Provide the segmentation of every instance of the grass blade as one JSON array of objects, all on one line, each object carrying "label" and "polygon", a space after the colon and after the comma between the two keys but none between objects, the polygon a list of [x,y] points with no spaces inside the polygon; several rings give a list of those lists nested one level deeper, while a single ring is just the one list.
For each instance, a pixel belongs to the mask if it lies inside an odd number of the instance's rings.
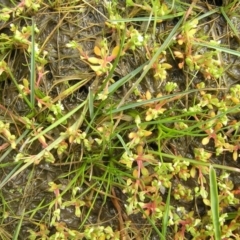
[{"label": "grass blade", "polygon": [[161,239],[165,239],[164,236],[159,230],[156,226],[155,222],[143,211],[142,207],[138,204],[138,207],[140,211],[148,221],[151,225],[152,227],[156,232],[160,238]]},{"label": "grass blade", "polygon": [[[30,130],[26,129],[22,134],[16,141],[16,144],[18,144],[23,140],[24,140],[25,137],[29,134]],[[0,159],[0,163],[8,156],[13,149],[10,147],[6,150],[8,151],[6,151],[1,155]]]},{"label": "grass blade", "polygon": [[160,157],[165,157],[167,159],[175,159],[179,158],[183,161],[186,161],[194,165],[199,166],[205,166],[210,167],[212,165],[212,167],[219,169],[222,169],[228,171],[236,172],[240,173],[240,169],[238,168],[231,167],[218,164],[211,164],[210,163],[197,160],[189,159],[191,158],[187,158],[180,156],[182,157],[177,157],[174,155],[168,154],[158,151],[154,151],[150,150],[149,153],[158,155]]},{"label": "grass blade", "polygon": [[221,7],[220,10],[223,16],[227,22],[233,32],[238,39],[239,39],[239,34],[237,30],[230,19],[228,17],[223,7]]},{"label": "grass blade", "polygon": [[113,94],[116,90],[127,82],[129,81],[135,76],[143,69],[146,64],[144,64],[142,65],[131,72],[119,80],[114,83],[110,86],[109,86],[108,90],[109,94]]},{"label": "grass blade", "polygon": [[118,134],[116,134],[117,137],[121,143],[123,147],[127,153],[128,154],[130,154],[130,150],[129,149],[126,145],[122,137]]},{"label": "grass blade", "polygon": [[35,24],[33,19],[32,17],[32,22],[31,35],[32,33],[31,40],[31,62],[30,85],[30,91],[31,89],[30,96],[30,100],[32,107],[32,109],[34,109],[35,101],[35,76],[36,78],[35,73],[35,41],[34,30]]},{"label": "grass blade", "polygon": [[89,99],[88,103],[89,107],[89,114],[91,119],[93,119],[94,113],[94,103],[93,105],[94,98],[93,100],[94,96],[93,98],[93,92],[91,88],[89,86]]},{"label": "grass blade", "polygon": [[19,239],[19,235],[23,220],[24,216],[24,214],[25,210],[23,210],[22,214],[17,227],[14,233],[13,240],[18,240]]},{"label": "grass blade", "polygon": [[167,228],[168,224],[168,220],[170,208],[170,202],[171,192],[171,188],[170,186],[169,190],[166,203],[165,206],[165,211],[163,216],[162,225],[162,235],[164,236],[161,236],[161,240],[165,240],[166,238]]},{"label": "grass blade", "polygon": [[21,166],[21,163],[18,163],[11,171],[11,172],[7,174],[7,176],[3,179],[2,179],[0,184],[0,188],[1,190],[3,186],[12,179],[12,176],[17,172],[18,172]]},{"label": "grass blade", "polygon": [[22,90],[19,86],[19,85],[12,72],[10,69],[9,67],[7,73],[9,74],[10,78],[13,82],[19,92],[26,103],[31,110],[33,108],[31,103],[27,97],[25,95]]},{"label": "grass blade", "polygon": [[46,133],[55,128],[59,125],[65,121],[69,118],[80,109],[86,104],[87,100],[86,100],[81,104],[79,105],[75,108],[62,117],[39,133],[28,142],[32,142],[34,141],[45,134]]},{"label": "grass blade", "polygon": [[131,22],[138,22],[147,21],[151,20],[149,21],[154,21],[155,18],[157,21],[164,20],[172,19],[178,17],[182,16],[186,13],[184,12],[177,12],[179,13],[165,15],[156,17],[157,18],[153,17],[142,17],[128,18],[113,20],[108,21],[112,23]]},{"label": "grass blade", "polygon": [[233,50],[229,48],[226,48],[212,44],[203,42],[194,42],[192,43],[198,46],[201,46],[214,49],[220,51],[220,52],[224,52],[228,54],[234,55],[238,57],[240,57],[240,52],[238,51]]},{"label": "grass blade", "polygon": [[136,102],[129,104],[129,103],[120,107],[116,109],[111,110],[111,114],[120,112],[125,110],[137,108],[136,107],[144,106],[146,104],[152,103],[156,101],[161,101],[165,100],[170,99],[170,101],[175,97],[181,98],[179,97],[184,96],[190,93],[196,92],[199,90],[193,89],[193,90],[183,91],[185,92],[171,94],[169,95],[165,95],[161,97],[157,98],[153,98],[148,100],[145,100],[140,102]]},{"label": "grass blade", "polygon": [[210,194],[211,210],[213,222],[214,230],[215,240],[221,240],[221,234],[219,218],[219,207],[218,194],[218,190],[216,177],[216,173],[213,167],[210,164],[210,170],[209,174],[210,182]]}]

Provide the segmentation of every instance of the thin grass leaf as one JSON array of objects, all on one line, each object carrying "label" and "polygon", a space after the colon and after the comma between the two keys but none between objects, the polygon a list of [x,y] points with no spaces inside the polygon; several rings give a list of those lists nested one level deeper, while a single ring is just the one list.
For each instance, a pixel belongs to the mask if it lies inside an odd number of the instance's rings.
[{"label": "thin grass leaf", "polygon": [[165,206],[165,211],[163,215],[162,226],[162,233],[163,237],[161,237],[161,240],[165,240],[167,236],[166,234],[167,234],[168,218],[169,218],[170,204],[171,191],[171,187],[170,186],[169,190]]},{"label": "thin grass leaf", "polygon": [[93,92],[91,88],[89,86],[89,94],[88,99],[89,113],[91,119],[93,119],[94,113],[94,107],[93,100],[94,102]]},{"label": "thin grass leaf", "polygon": [[8,68],[7,74],[8,73],[11,79],[21,95],[26,103],[30,109],[33,109],[33,107],[31,103],[27,97],[25,95],[22,90],[19,86],[17,81],[14,76],[11,70]]},{"label": "thin grass leaf", "polygon": [[34,19],[32,18],[31,37],[31,63],[30,80],[30,101],[33,109],[35,105],[35,81],[36,77],[35,72],[35,37],[34,33],[35,33],[34,27],[35,27]]},{"label": "thin grass leaf", "polygon": [[[80,187],[81,187],[85,180],[86,176],[87,169],[89,168],[88,162],[84,162],[81,166],[81,167],[76,170],[67,173],[62,175],[60,178],[64,178],[70,176],[72,174],[74,174],[74,176],[72,180],[67,185],[62,192],[61,195],[62,196],[67,192],[74,186],[75,186],[77,182],[77,186]],[[84,196],[90,191],[91,191],[92,187],[94,187],[95,186],[91,186],[87,188],[83,191],[79,197]],[[54,202],[52,202],[50,206],[53,206],[54,204]]]},{"label": "thin grass leaf", "polygon": [[198,46],[201,46],[214,49],[220,51],[220,52],[224,52],[228,54],[234,55],[238,57],[240,57],[240,52],[238,51],[233,50],[228,48],[226,48],[219,46],[209,43],[199,42],[193,41],[193,45],[194,44]]},{"label": "thin grass leaf", "polygon": [[239,39],[239,33],[237,29],[235,27],[232,22],[228,17],[225,11],[225,8],[223,7],[221,7],[220,10],[223,16],[227,22],[233,32],[238,39]]},{"label": "thin grass leaf", "polygon": [[29,219],[33,219],[34,217],[38,212],[39,211],[44,208],[46,207],[46,205],[42,205],[47,201],[45,199],[41,199],[43,200],[37,205],[39,206],[37,206],[32,210],[28,212],[26,212],[26,214],[30,214],[31,213],[30,217],[29,218]]},{"label": "thin grass leaf", "polygon": [[72,110],[62,117],[39,133],[28,142],[30,143],[34,141],[45,134],[51,130],[55,128],[59,125],[64,122],[68,119],[75,113],[84,106],[86,105],[87,101],[86,99],[85,101]]},{"label": "thin grass leaf", "polygon": [[116,135],[124,148],[128,155],[129,153],[130,155],[129,147],[127,147],[122,137],[118,134],[116,134]]},{"label": "thin grass leaf", "polygon": [[139,73],[143,69],[146,64],[147,63],[145,63],[128,74],[111,85],[111,87],[110,85],[108,89],[109,95],[114,93],[117,89],[124,85],[125,83],[129,81]]},{"label": "thin grass leaf", "polygon": [[117,67],[118,63],[119,63],[120,57],[121,56],[125,41],[126,31],[126,29],[124,29],[123,33],[122,31],[122,36],[119,48],[118,47],[118,51],[116,57],[114,61],[111,69],[106,79],[106,81],[107,81],[112,78],[114,72],[116,67]]},{"label": "thin grass leaf", "polygon": [[155,151],[149,150],[149,154],[150,153],[160,156],[158,157],[164,157],[170,159],[176,159],[178,158],[183,161],[186,161],[192,164],[199,166],[205,166],[210,167],[210,165],[215,168],[220,169],[222,169],[227,171],[238,172],[240,173],[240,169],[238,168],[231,167],[217,164],[211,164],[207,162],[199,161],[183,157],[177,157],[174,155],[164,153],[159,151]]},{"label": "thin grass leaf", "polygon": [[[77,83],[73,85],[68,87],[68,88],[61,92],[59,94],[56,98],[53,99],[53,103],[57,101],[60,101],[68,96],[73,94],[76,91],[87,83],[90,79],[88,78],[85,79],[79,79],[81,80],[77,82]],[[65,79],[67,79],[66,77]]]},{"label": "thin grass leaf", "polygon": [[152,1],[154,0],[151,0],[152,6],[153,6],[153,10],[152,9],[150,17],[151,15],[152,17],[152,11],[153,11],[154,15],[153,28],[153,34],[152,32],[153,36],[156,36],[156,27],[157,21],[158,9],[157,4],[154,4],[156,3]]},{"label": "thin grass leaf", "polygon": [[[79,227],[81,229],[89,218],[90,215],[93,209],[93,206],[95,206],[95,204],[98,198],[99,194],[99,192],[96,192],[95,196],[91,199],[91,205],[88,210],[86,214],[82,220],[81,219],[81,223]],[[95,182],[97,183],[93,183],[91,186],[90,185],[88,190],[90,190],[95,187],[96,184],[97,186],[97,188],[100,189],[102,188],[103,183]]]},{"label": "thin grass leaf", "polygon": [[160,239],[165,239],[164,235],[162,234],[156,226],[155,222],[153,221],[152,220],[145,212],[138,203],[138,207],[140,211],[148,221],[152,227],[156,232],[159,238],[160,236]]},{"label": "thin grass leaf", "polygon": [[[106,86],[106,85],[110,79],[111,79],[116,68],[119,62],[121,54],[122,54],[122,51],[124,46],[126,31],[126,29],[123,30],[125,31],[123,31],[120,45],[117,55],[112,65],[112,67],[108,75],[105,80],[105,84],[103,84],[101,88],[100,87],[99,92],[103,91],[103,90]],[[109,96],[115,92],[117,88],[114,89],[111,84],[111,86],[108,89],[108,94]],[[115,82],[117,83],[120,81]]]},{"label": "thin grass leaf", "polygon": [[15,230],[13,237],[13,240],[18,240],[19,239],[19,235],[21,228],[24,216],[25,210],[25,208],[21,214],[21,218],[20,218],[16,229]]},{"label": "thin grass leaf", "polygon": [[[112,110],[111,108],[111,111],[108,113],[114,114],[112,113],[116,113],[130,109],[131,109],[145,105],[151,103],[158,101],[161,101],[174,98],[179,96],[180,99],[180,96],[184,96],[190,93],[197,92],[200,90],[194,89],[192,90],[184,91],[180,93],[176,93],[168,95],[163,96],[158,98],[154,98],[147,100],[146,100],[139,102],[130,103],[127,104]],[[118,107],[120,105],[119,103]]]},{"label": "thin grass leaf", "polygon": [[[137,22],[150,21],[154,21],[155,18],[153,17],[138,17],[134,18],[126,18],[114,20],[110,20],[108,21],[112,23],[131,22]],[[174,19],[173,18],[184,16],[183,15],[186,13],[184,12],[178,12],[178,13],[166,15],[157,17],[156,19],[157,21],[162,20]]]},{"label": "thin grass leaf", "polygon": [[175,0],[173,0],[172,3],[171,8],[169,12],[172,12],[175,7],[178,7],[176,6],[175,5]]},{"label": "thin grass leaf", "polygon": [[2,189],[2,187],[14,177],[11,177],[19,171],[22,164],[23,163],[19,163],[10,171],[12,172],[8,173],[6,177],[2,180],[1,179],[0,185],[0,189]]},{"label": "thin grass leaf", "polygon": [[[26,129],[22,134],[16,141],[16,144],[19,144],[27,135],[28,133],[29,135],[30,130]],[[6,151],[2,154],[0,158],[0,162],[2,162],[10,153],[13,149],[12,150],[11,146],[6,150],[8,151]]]},{"label": "thin grass leaf", "polygon": [[[111,174],[111,171],[109,166],[108,165],[105,169],[104,174],[102,175],[100,180],[102,183],[106,182],[105,187],[104,186],[105,190],[106,193],[110,193],[113,180],[114,176],[114,174]],[[105,194],[104,198],[103,196],[103,201],[102,205],[105,205],[107,201],[108,197],[108,194]]]},{"label": "thin grass leaf", "polygon": [[219,217],[219,204],[218,189],[216,175],[216,173],[211,164],[210,166],[209,176],[210,180],[210,194],[211,210],[213,222],[214,230],[215,240],[221,240],[221,233]]},{"label": "thin grass leaf", "polygon": [[206,18],[216,13],[219,13],[219,9],[217,8],[213,8],[215,9],[210,9],[212,10],[205,12],[207,13],[202,14],[196,18],[199,20]]},{"label": "thin grass leaf", "polygon": [[149,18],[149,19],[145,28],[144,34],[147,34],[148,28],[149,30],[149,25],[150,25],[153,12],[151,11]]}]

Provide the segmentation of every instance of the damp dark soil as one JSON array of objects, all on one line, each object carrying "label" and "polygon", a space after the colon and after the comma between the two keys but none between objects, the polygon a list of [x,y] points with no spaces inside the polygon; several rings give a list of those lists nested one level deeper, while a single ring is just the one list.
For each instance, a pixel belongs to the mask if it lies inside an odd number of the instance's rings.
[{"label": "damp dark soil", "polygon": [[[56,195],[49,190],[49,182],[59,184],[62,194],[63,202],[70,201],[72,193],[67,189],[72,180],[85,205],[81,209],[81,217],[76,216],[74,206],[66,206],[61,212],[59,221],[64,223],[69,229],[78,230],[88,226],[111,226],[114,231],[122,230],[121,226],[122,222],[131,224],[126,239],[145,239],[145,235],[152,239],[159,239],[159,236],[146,218],[143,218],[141,213],[128,216],[125,209],[127,202],[127,197],[118,184],[114,184],[109,192],[108,185],[98,182],[99,176],[105,175],[106,167],[113,156],[120,157],[120,152],[116,149],[115,153],[106,151],[103,158],[99,162],[95,157],[103,150],[96,147],[95,154],[91,152],[93,161],[91,165],[81,172],[81,166],[86,163],[81,162],[83,152],[80,146],[72,144],[69,152],[59,157],[55,151],[54,155],[57,159],[53,164],[43,161],[38,164],[30,166],[14,177],[1,188],[0,203],[1,225],[4,226],[5,236],[1,239],[11,239],[19,224],[19,220],[24,214],[18,239],[26,239],[30,230],[38,232],[41,223],[51,218],[50,203],[54,202]],[[84,101],[89,93],[89,89],[94,92],[101,86],[105,76],[96,76],[87,62],[81,59],[78,49],[69,48],[65,45],[72,41],[76,41],[89,56],[94,54],[93,50],[100,40],[106,37],[111,48],[120,43],[121,39],[116,39],[116,34],[106,27],[105,23],[108,17],[108,12],[102,4],[86,4],[80,10],[75,8],[69,10],[66,4],[66,11],[58,11],[58,6],[50,6],[47,0],[45,6],[36,13],[32,11],[26,11],[26,18],[13,17],[6,23],[0,21],[0,32],[9,35],[14,34],[10,30],[12,23],[21,28],[32,24],[31,16],[40,31],[36,34],[35,39],[42,51],[48,51],[47,62],[42,70],[44,73],[40,87],[42,91],[56,100],[59,94],[75,84],[80,80],[85,79],[85,83],[78,90],[61,100],[66,114]],[[19,95],[18,89],[8,75],[0,75],[0,119],[8,119],[11,124],[11,132],[19,136],[19,132],[24,132],[24,126],[15,124],[14,116],[26,116],[29,110],[27,105]],[[5,59],[12,68],[15,79],[20,83],[30,78],[29,63],[30,59],[20,47],[17,46],[7,53]],[[142,50],[127,53],[119,62],[113,73],[112,77],[116,82],[146,62],[146,51]],[[170,151],[187,158],[194,159],[194,147],[203,146],[200,138],[186,137],[167,140],[162,152]],[[187,73],[178,68],[178,63],[169,56],[167,57],[173,67],[168,72],[167,81],[176,82],[180,91],[204,81],[201,72],[194,77],[191,83],[187,82]],[[227,55],[223,56],[224,66],[229,66],[222,79],[224,87],[228,89],[233,85],[239,83],[239,58]],[[1,151],[0,155],[5,157],[0,162],[0,180],[4,179],[13,171],[20,168],[22,164],[17,164],[14,160],[20,149],[12,149],[7,152]],[[184,206],[187,211],[192,211],[200,217],[204,217],[209,209],[199,197],[189,202],[171,199],[171,205],[180,207]],[[150,91],[153,95],[165,86],[153,81],[153,74],[150,70],[138,87],[139,92]],[[240,160],[233,161],[231,152],[218,157],[213,154],[211,161],[215,163],[240,168]],[[221,36],[227,36],[228,28],[224,18],[216,14],[215,16],[211,16],[217,30]],[[156,23],[156,38],[161,31],[168,32],[174,26],[177,19]],[[181,180],[186,189],[194,189],[197,185],[197,179],[190,178],[187,182],[176,178],[172,183],[172,188],[176,187]],[[131,80],[118,90],[112,98],[120,101],[135,80]],[[235,38],[221,37],[222,44],[228,44],[233,49],[239,49],[239,39]],[[28,149],[28,154],[35,155],[42,149],[42,144],[34,142]],[[50,139],[56,139],[66,127],[60,126],[47,134]],[[230,177],[236,189],[240,186],[240,173],[231,173]],[[204,32],[212,31],[211,20],[204,24],[205,19],[201,24]],[[206,11],[211,4],[201,0],[200,7]],[[70,118],[73,123],[82,114],[77,112]],[[226,206],[226,211],[233,212],[239,207],[235,206]],[[125,1],[119,1],[119,11],[125,9]],[[213,81],[206,87],[217,88],[217,83]],[[34,118],[38,121],[47,116],[40,114]],[[149,147],[157,151],[157,145],[153,142]],[[145,23],[137,22],[138,28],[144,28]],[[214,152],[214,145],[209,144],[208,150]],[[50,229],[49,237],[56,232],[55,228]],[[5,143],[5,138],[0,137],[0,146]],[[169,228],[169,239],[173,239],[171,233],[173,229]],[[161,229],[161,221],[156,223],[157,228]],[[131,95],[127,101],[134,100],[135,96]],[[185,239],[192,239],[191,235],[185,235]],[[141,12],[135,13],[134,17],[141,16]],[[212,0],[211,8],[217,7]],[[239,113],[237,113],[234,118],[239,120]],[[240,19],[235,18],[237,22],[240,27]],[[216,1],[217,5],[222,5],[221,1]],[[0,3],[10,5],[4,0]],[[87,124],[83,124],[82,128],[86,128]],[[4,216],[4,212],[12,217]],[[150,22],[149,30],[153,27]],[[136,24],[129,22],[128,28],[132,24]]]}]

